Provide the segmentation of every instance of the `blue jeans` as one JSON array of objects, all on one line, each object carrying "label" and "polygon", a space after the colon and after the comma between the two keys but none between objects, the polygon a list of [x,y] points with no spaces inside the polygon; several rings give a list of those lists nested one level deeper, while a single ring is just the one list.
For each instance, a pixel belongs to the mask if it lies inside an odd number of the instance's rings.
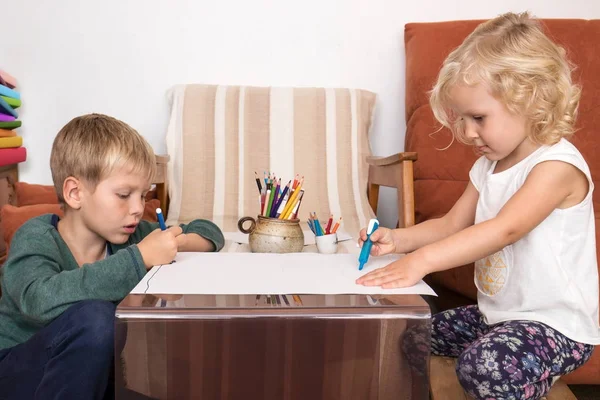
[{"label": "blue jeans", "polygon": [[106,301],[88,300],[74,304],[61,315],[37,333],[26,342],[11,348],[0,350],[0,400],[57,399],[109,399],[114,397],[114,369],[115,305]]}]

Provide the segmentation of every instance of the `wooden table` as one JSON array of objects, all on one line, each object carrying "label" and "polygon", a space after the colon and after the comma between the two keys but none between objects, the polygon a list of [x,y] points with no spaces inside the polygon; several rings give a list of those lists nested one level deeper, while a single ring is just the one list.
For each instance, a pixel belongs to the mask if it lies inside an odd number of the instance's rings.
[{"label": "wooden table", "polygon": [[[335,399],[346,400],[429,399],[427,370],[429,348],[419,350],[427,355],[418,360],[420,371],[410,367],[402,348],[415,349],[417,344],[405,343],[407,329],[416,329],[429,334],[431,313],[428,304],[418,295],[387,296],[347,295],[299,295],[301,303],[295,303],[293,295],[267,297],[252,295],[172,295],[168,296],[130,295],[117,307],[117,368],[118,386],[126,386],[127,392],[118,392],[117,399],[138,399],[140,393],[151,398],[164,399],[211,399],[230,400],[271,399],[302,400]],[[222,252],[249,252],[248,245],[227,242]],[[341,243],[338,252],[357,252],[354,240]],[[303,251],[315,252],[315,245],[309,245]],[[429,343],[429,336],[423,342]]]},{"label": "wooden table", "polygon": [[[428,331],[430,322],[429,308],[420,296],[410,295],[374,298],[364,295],[301,295],[302,305],[295,304],[292,296],[272,297],[269,304],[265,295],[257,301],[255,295],[199,295],[171,296],[160,299],[150,295],[129,295],[117,309],[117,335],[120,348],[125,340],[124,351],[117,355],[117,376],[124,375],[128,390],[161,399],[357,399],[428,399],[427,373],[413,373],[402,350],[406,330],[410,326]],[[128,395],[120,394],[118,399],[131,399],[131,391]],[[427,359],[423,359],[423,370],[427,365]]]}]

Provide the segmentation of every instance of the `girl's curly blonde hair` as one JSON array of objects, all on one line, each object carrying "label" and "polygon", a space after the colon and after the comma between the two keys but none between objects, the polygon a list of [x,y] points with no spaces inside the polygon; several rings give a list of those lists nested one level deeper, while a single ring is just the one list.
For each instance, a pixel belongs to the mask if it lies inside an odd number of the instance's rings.
[{"label": "girl's curly blonde hair", "polygon": [[562,138],[573,134],[581,90],[571,79],[572,66],[567,59],[565,50],[556,44],[545,35],[539,21],[530,16],[529,13],[507,13],[479,25],[465,40],[460,46],[451,52],[442,65],[437,81],[430,93],[430,103],[435,117],[442,125],[451,129],[456,139],[463,143],[470,143],[465,136],[464,125],[451,109],[450,91],[454,85],[485,85],[493,96],[504,104],[511,113],[524,116],[528,122],[528,131],[531,139],[540,144],[554,144]]}]

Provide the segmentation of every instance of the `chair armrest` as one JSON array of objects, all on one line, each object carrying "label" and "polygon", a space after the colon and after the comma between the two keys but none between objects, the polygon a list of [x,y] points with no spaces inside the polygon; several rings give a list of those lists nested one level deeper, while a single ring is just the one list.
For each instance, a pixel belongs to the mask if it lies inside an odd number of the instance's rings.
[{"label": "chair armrest", "polygon": [[368,192],[369,203],[376,214],[379,195],[379,187],[382,186],[392,187],[397,189],[398,213],[398,226],[403,227],[414,225],[414,198],[413,175],[413,164],[417,159],[417,152],[402,152],[386,157],[369,156],[366,160],[369,165]]},{"label": "chair armrest", "polygon": [[369,165],[376,166],[384,166],[391,165],[399,163],[403,161],[416,161],[418,157],[416,152],[402,152],[387,157],[371,156],[367,157],[366,161]]}]

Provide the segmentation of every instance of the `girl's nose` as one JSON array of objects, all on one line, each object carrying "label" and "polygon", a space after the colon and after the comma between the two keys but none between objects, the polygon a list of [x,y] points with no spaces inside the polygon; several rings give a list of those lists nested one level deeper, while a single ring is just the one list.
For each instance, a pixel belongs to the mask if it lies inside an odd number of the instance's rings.
[{"label": "girl's nose", "polygon": [[473,140],[477,139],[479,136],[476,128],[473,123],[467,122],[465,124],[465,136],[470,139]]}]

